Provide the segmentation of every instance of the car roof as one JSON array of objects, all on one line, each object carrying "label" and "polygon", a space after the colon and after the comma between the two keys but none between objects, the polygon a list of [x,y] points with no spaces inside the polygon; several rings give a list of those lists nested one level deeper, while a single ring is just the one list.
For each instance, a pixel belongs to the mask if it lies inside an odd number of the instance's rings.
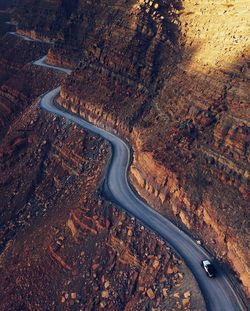
[{"label": "car roof", "polygon": [[206,265],[211,265],[211,262],[208,260],[203,260],[203,264]]}]

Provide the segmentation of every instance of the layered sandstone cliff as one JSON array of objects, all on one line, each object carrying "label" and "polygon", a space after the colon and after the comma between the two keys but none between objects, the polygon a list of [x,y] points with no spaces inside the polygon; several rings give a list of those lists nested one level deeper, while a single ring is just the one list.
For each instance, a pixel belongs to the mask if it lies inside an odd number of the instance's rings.
[{"label": "layered sandstone cliff", "polygon": [[2,138],[7,131],[10,125],[15,119],[18,116],[31,104],[31,102],[47,90],[49,86],[58,84],[60,80],[60,74],[52,74],[52,71],[41,71],[41,69],[30,64],[30,62],[43,56],[48,50],[46,46],[36,42],[25,41],[17,37],[7,33],[0,41],[1,46],[0,51],[0,122],[1,126],[0,131],[0,138]]},{"label": "layered sandstone cliff", "polygon": [[[107,310],[143,310],[152,309],[205,310],[204,302],[195,280],[186,266],[166,244],[136,221],[102,198],[99,189],[111,153],[110,146],[101,138],[81,129],[64,119],[43,111],[38,106],[38,97],[62,83],[64,75],[53,70],[32,65],[31,60],[37,59],[47,51],[47,45],[23,40],[17,37],[8,35],[1,42],[1,52],[0,72],[5,72],[1,75],[0,120],[1,124],[0,141],[0,195],[1,199],[0,212],[1,216],[0,225],[0,310]],[[12,58],[6,51],[13,53]]]},{"label": "layered sandstone cliff", "polygon": [[[74,65],[79,61],[78,68],[64,83],[58,103],[93,122],[119,133],[130,140],[134,148],[134,161],[129,175],[139,193],[163,214],[182,224],[204,240],[212,250],[229,262],[249,291],[250,278],[249,235],[249,136],[249,34],[248,21],[250,13],[246,2],[233,0],[220,3],[190,0],[154,1],[117,1],[80,2],[75,6],[69,2],[51,1],[42,3],[35,12],[28,11],[27,15],[21,9],[20,30],[34,31],[42,36],[49,36],[57,42],[50,52],[50,61],[69,64],[70,54],[74,57]],[[46,19],[44,13],[48,8],[53,13]],[[70,6],[66,14],[65,4]]]},{"label": "layered sandstone cliff", "polygon": [[[249,285],[249,192],[249,115],[248,103],[249,99],[247,19],[249,12],[245,2],[214,6],[205,4],[195,4],[190,1],[182,4],[182,8],[170,14],[169,9],[158,3],[126,6],[129,16],[120,8],[120,14],[112,25],[112,31],[107,27],[107,32],[112,33],[111,37],[101,36],[102,44],[93,40],[94,49],[86,48],[87,59],[83,60],[81,67],[67,80],[62,90],[60,101],[64,106],[92,121],[113,129],[130,138],[136,153],[131,171],[131,178],[138,191],[154,206],[164,214],[182,222],[186,227],[205,240],[209,247],[231,263],[245,286]],[[174,25],[169,36],[166,30],[170,22]],[[167,11],[172,18],[168,20],[163,14]],[[134,27],[128,32],[125,23]],[[225,47],[221,42],[221,37],[225,38]],[[164,28],[162,24],[165,20],[169,21]],[[174,40],[177,33],[179,40]]]},{"label": "layered sandstone cliff", "polygon": [[166,244],[136,221],[112,205],[101,198],[97,190],[101,182],[107,159],[111,152],[110,146],[100,138],[78,128],[65,120],[41,111],[35,101],[15,121],[0,145],[0,182],[2,226],[0,232],[1,241],[0,248],[0,270],[3,280],[0,285],[0,310],[31,309],[41,310],[59,308],[63,310],[81,309],[86,310],[144,310],[148,308],[188,310],[205,310],[205,306],[194,278],[185,265]]}]

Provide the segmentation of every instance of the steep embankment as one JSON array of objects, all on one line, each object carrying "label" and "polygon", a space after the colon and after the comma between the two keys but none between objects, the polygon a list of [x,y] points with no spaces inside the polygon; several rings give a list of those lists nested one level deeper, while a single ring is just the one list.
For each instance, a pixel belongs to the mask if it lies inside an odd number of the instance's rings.
[{"label": "steep embankment", "polygon": [[[166,215],[181,223],[205,240],[209,247],[231,264],[248,290],[250,282],[249,251],[249,128],[250,116],[248,104],[249,100],[249,40],[248,31],[249,8],[245,1],[232,1],[228,3],[198,2],[193,0],[175,1],[129,1],[125,3],[119,0],[82,3],[72,7],[67,0],[62,7],[60,0],[42,4],[33,12],[30,5],[29,14],[33,14],[34,19],[23,18],[19,28],[26,31],[33,31],[40,36],[49,36],[56,39],[56,46],[49,51],[50,59],[61,64],[69,64],[73,55],[72,67],[80,59],[79,67],[64,83],[59,101],[61,105],[103,126],[113,128],[132,142],[135,152],[134,162],[131,171],[131,178],[138,191],[157,209]],[[44,20],[44,12],[49,8],[53,14]],[[23,9],[18,16],[25,16]],[[47,22],[34,23],[38,20]],[[66,3],[69,7],[65,13]]]},{"label": "steep embankment", "polygon": [[0,122],[1,126],[0,131],[0,138],[3,138],[12,122],[28,107],[35,98],[48,89],[51,84],[56,85],[60,80],[57,74],[53,74],[54,82],[49,81],[52,75],[50,70],[47,74],[39,68],[36,68],[29,63],[33,60],[40,57],[48,50],[47,46],[40,43],[22,40],[22,39],[9,34],[6,34],[0,41],[0,110]]},{"label": "steep embankment", "polygon": [[80,129],[64,119],[42,112],[35,101],[14,123],[0,146],[0,165],[1,175],[0,182],[2,226],[0,231],[1,241],[0,271],[2,276],[0,287],[0,310],[31,309],[41,310],[59,308],[64,310],[79,309],[89,310],[93,309],[134,310],[157,307],[163,309],[177,308],[181,310],[193,309],[205,310],[204,303],[195,281],[185,264],[158,238],[124,213],[102,199],[96,190],[100,183],[110,150],[108,145],[101,138]]},{"label": "steep embankment", "polygon": [[143,310],[149,308],[189,310],[193,309],[205,310],[204,302],[196,282],[187,267],[164,242],[115,207],[101,198],[97,190],[100,185],[110,153],[110,147],[103,139],[76,126],[64,119],[41,111],[37,103],[37,97],[62,83],[63,75],[55,70],[34,66],[31,62],[47,52],[46,44],[24,40],[20,37],[7,35],[0,43],[0,66],[1,84],[0,119],[1,126],[0,149],[0,272],[1,276],[0,289],[0,310],[43,310],[47,309],[76,310]]}]

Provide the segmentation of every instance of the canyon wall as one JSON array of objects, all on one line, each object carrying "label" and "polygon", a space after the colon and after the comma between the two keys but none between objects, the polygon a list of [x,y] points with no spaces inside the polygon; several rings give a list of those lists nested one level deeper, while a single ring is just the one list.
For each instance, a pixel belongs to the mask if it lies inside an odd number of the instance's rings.
[{"label": "canyon wall", "polygon": [[132,179],[145,197],[156,204],[163,213],[167,213],[168,205],[176,218],[181,220],[184,225],[205,239],[210,248],[217,251],[220,256],[229,261],[249,291],[250,277],[249,242],[250,153],[249,142],[250,137],[249,82],[249,31],[248,24],[250,8],[244,1],[232,1],[225,4],[220,4],[190,1],[183,1],[183,8],[179,13],[180,28],[185,44],[182,57],[173,75],[164,82],[159,92],[154,99],[150,113],[145,116],[144,122],[152,122],[150,129],[138,127],[132,131],[132,139],[137,151],[131,173]]},{"label": "canyon wall", "polygon": [[[5,34],[0,40],[0,109],[0,122],[1,126],[0,131],[0,138],[2,138],[15,118],[25,110],[31,103],[35,99],[47,90],[50,85],[57,85],[60,80],[58,74],[54,75],[49,71],[46,73],[39,68],[30,64],[30,62],[43,56],[48,50],[47,46],[37,42],[25,41],[17,37],[10,34]],[[53,77],[55,80],[52,82],[48,80]]]},{"label": "canyon wall", "polygon": [[[249,292],[250,277],[249,232],[249,184],[250,158],[249,139],[250,135],[249,86],[249,7],[245,1],[227,1],[218,4],[211,1],[178,0],[166,1],[80,1],[76,6],[65,1],[71,8],[66,12],[60,1],[43,1],[35,12],[28,11],[26,19],[22,9],[19,13],[19,30],[33,31],[44,36],[51,35],[51,40],[55,39],[55,46],[49,51],[49,61],[68,65],[73,54],[73,66],[78,65],[72,75],[64,82],[58,103],[73,112],[81,115],[92,122],[112,130],[129,139],[134,149],[134,160],[131,168],[130,177],[139,193],[158,211],[185,226],[205,242],[210,249],[231,265]],[[53,21],[43,14],[52,9]],[[43,22],[35,24],[38,19]],[[33,13],[34,19],[29,18]]]},{"label": "canyon wall", "polygon": [[[244,285],[249,285],[249,237],[248,230],[249,208],[249,115],[248,103],[249,99],[248,61],[247,57],[248,37],[244,39],[248,11],[244,2],[226,6],[193,5],[184,1],[182,10],[175,11],[181,24],[178,44],[172,41],[168,42],[171,53],[165,50],[157,31],[148,42],[148,51],[144,45],[139,52],[126,31],[118,25],[112,32],[112,36],[124,39],[105,43],[103,49],[95,49],[98,65],[96,59],[89,64],[85,62],[66,82],[62,90],[60,101],[71,107],[72,111],[80,113],[84,117],[99,124],[108,124],[110,129],[114,128],[122,135],[130,138],[136,155],[130,173],[131,179],[139,193],[152,205],[165,215],[181,222],[206,242],[208,246],[231,263]],[[155,77],[156,63],[146,57],[147,53],[155,56],[159,63],[158,73]],[[118,58],[105,51],[111,46],[119,49]],[[133,69],[141,62],[145,65],[139,73]],[[134,58],[132,62],[128,54],[124,55],[127,45]],[[137,16],[137,25],[143,21],[141,9]],[[157,53],[156,44],[161,44],[161,52],[167,59]],[[153,9],[156,3],[149,8],[148,15],[158,11]],[[227,43],[222,51],[221,35]],[[235,15],[241,15],[241,22],[237,19]],[[133,35],[138,36],[138,28]],[[215,30],[221,28],[220,34]],[[161,25],[157,19],[157,26]],[[142,56],[142,50],[146,55]],[[180,55],[174,55],[179,51]]]},{"label": "canyon wall", "polygon": [[186,266],[165,243],[139,223],[111,204],[102,199],[97,189],[101,183],[102,175],[111,152],[109,145],[99,137],[85,131],[63,119],[41,111],[35,101],[12,125],[11,129],[0,144],[0,167],[1,173],[0,182],[2,226],[0,231],[1,241],[0,270],[2,277],[0,288],[0,302],[1,310],[30,309],[42,310],[47,309],[76,310],[144,310],[155,308],[159,310],[173,309],[184,310],[206,310],[201,294],[193,277]]},{"label": "canyon wall", "polygon": [[0,195],[1,199],[0,212],[0,310],[7,310],[118,310],[164,310],[168,309],[189,310],[206,310],[205,304],[196,282],[186,265],[162,240],[116,207],[102,198],[100,194],[100,187],[106,167],[111,155],[110,145],[98,136],[84,130],[64,119],[42,110],[38,107],[39,96],[61,84],[66,75],[55,70],[33,65],[31,62],[47,53],[48,45],[41,42],[26,41],[14,35],[5,35],[0,42]]}]

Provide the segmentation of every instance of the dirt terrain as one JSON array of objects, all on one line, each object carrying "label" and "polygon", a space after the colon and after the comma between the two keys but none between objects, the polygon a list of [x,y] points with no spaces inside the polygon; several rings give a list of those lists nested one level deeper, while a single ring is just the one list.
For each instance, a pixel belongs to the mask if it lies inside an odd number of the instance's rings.
[{"label": "dirt terrain", "polygon": [[53,70],[33,66],[31,62],[46,54],[50,47],[49,43],[26,41],[6,33],[1,39],[0,60],[0,120],[1,124],[0,139],[0,271],[1,275],[0,290],[0,310],[7,310],[156,310],[205,310],[204,301],[193,277],[181,259],[161,240],[104,198],[101,194],[100,187],[107,164],[111,154],[111,149],[107,142],[89,132],[83,130],[63,119],[42,111],[37,104],[40,95],[65,81],[65,76]]},{"label": "dirt terrain", "polygon": [[[55,44],[49,51],[49,61],[75,68],[74,73],[64,81],[59,101],[62,106],[85,117],[99,125],[114,131],[129,139],[135,152],[134,161],[129,175],[137,190],[153,207],[203,240],[209,249],[232,267],[248,292],[250,283],[249,236],[249,171],[249,126],[250,122],[249,99],[249,8],[245,1],[234,1],[223,3],[199,3],[193,0],[173,1],[83,1],[75,5],[68,1],[44,1],[33,13],[33,19],[28,19],[32,5],[26,3],[15,15],[19,23],[19,32],[46,40],[54,40]],[[45,22],[44,15],[48,9],[53,12]]]}]

